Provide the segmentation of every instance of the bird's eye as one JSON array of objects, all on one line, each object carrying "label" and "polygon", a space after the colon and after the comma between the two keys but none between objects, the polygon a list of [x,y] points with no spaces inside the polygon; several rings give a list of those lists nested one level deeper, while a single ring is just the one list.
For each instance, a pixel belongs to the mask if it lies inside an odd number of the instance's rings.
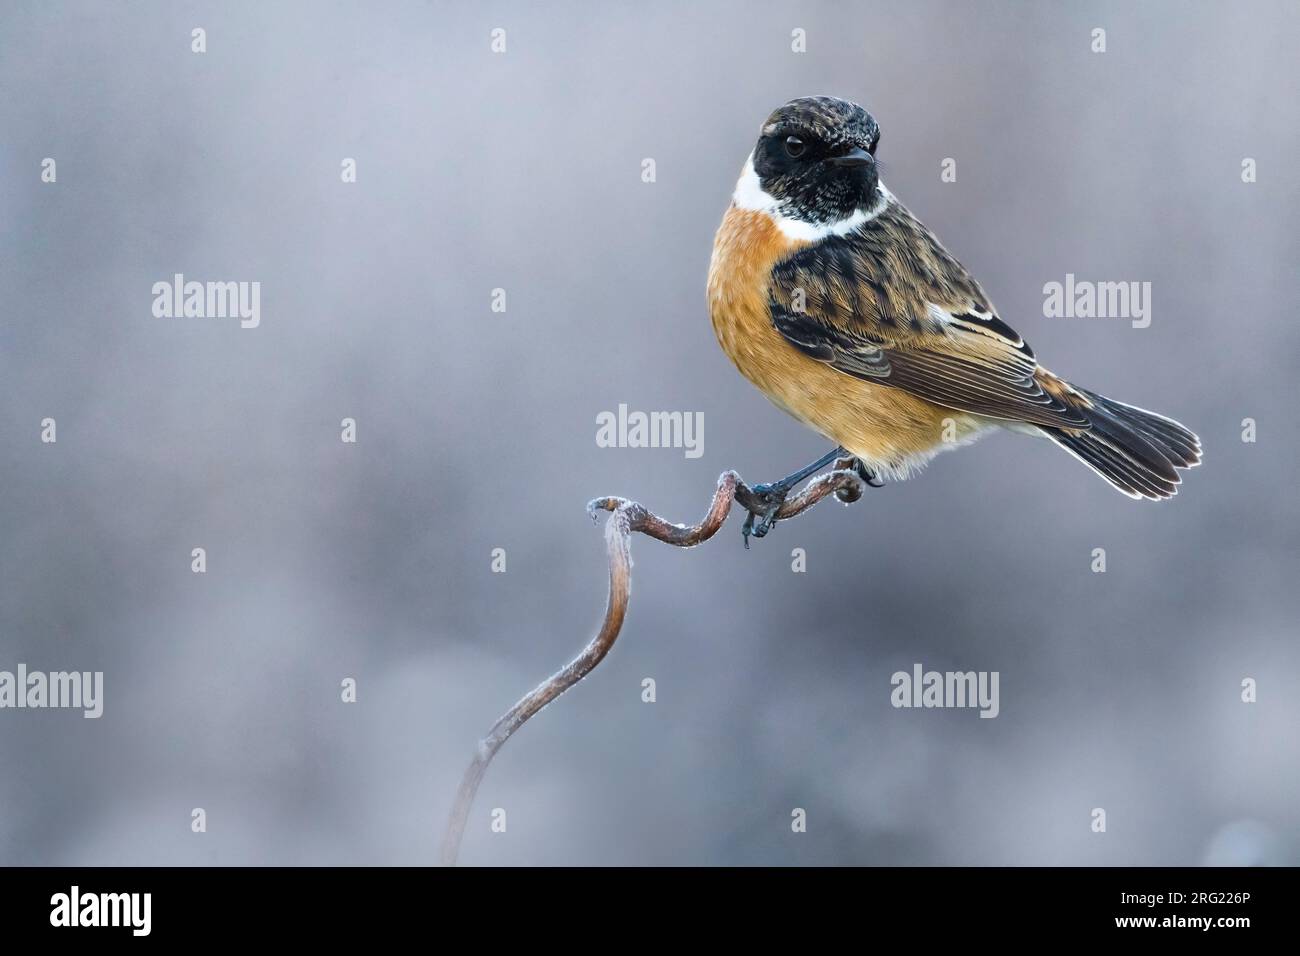
[{"label": "bird's eye", "polygon": [[785,149],[788,155],[792,158],[799,158],[806,151],[806,146],[803,140],[796,136],[791,135],[786,138],[785,143]]}]

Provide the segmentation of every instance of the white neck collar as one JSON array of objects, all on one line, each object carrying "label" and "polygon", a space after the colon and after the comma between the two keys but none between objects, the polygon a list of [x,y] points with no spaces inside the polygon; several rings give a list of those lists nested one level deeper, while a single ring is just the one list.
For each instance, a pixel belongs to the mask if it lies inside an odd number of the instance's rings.
[{"label": "white neck collar", "polygon": [[870,209],[860,209],[840,220],[828,223],[810,223],[784,215],[783,203],[764,191],[753,165],[753,153],[747,159],[733,193],[733,202],[738,209],[765,213],[772,219],[784,235],[791,239],[812,242],[831,236],[843,236],[879,215],[895,198],[882,183],[878,183],[876,191],[877,200]]}]

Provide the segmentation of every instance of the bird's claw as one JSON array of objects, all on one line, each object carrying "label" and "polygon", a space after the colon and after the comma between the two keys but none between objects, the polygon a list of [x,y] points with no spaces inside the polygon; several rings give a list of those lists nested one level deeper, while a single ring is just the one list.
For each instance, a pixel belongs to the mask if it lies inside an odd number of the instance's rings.
[{"label": "bird's claw", "polygon": [[762,539],[777,523],[777,514],[789,494],[790,486],[779,483],[757,485],[750,489],[752,497],[759,504],[759,510],[755,510],[746,505],[748,513],[741,530],[746,550],[748,549],[750,536]]},{"label": "bird's claw", "polygon": [[[836,470],[852,470],[867,487],[878,488],[883,486],[883,480],[857,457],[845,457],[836,462]],[[846,489],[840,489],[835,492],[837,498],[844,503],[856,501],[859,495],[854,495]]]}]

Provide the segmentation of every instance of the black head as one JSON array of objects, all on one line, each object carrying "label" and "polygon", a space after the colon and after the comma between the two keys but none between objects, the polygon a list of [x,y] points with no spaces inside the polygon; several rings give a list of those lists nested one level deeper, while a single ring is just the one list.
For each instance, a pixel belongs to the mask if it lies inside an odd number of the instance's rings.
[{"label": "black head", "polygon": [[776,110],[763,125],[752,158],[761,189],[777,203],[783,216],[814,224],[833,223],[876,204],[879,179],[874,156],[880,133],[876,120],[864,109],[855,103],[833,97],[821,96],[795,99]]}]

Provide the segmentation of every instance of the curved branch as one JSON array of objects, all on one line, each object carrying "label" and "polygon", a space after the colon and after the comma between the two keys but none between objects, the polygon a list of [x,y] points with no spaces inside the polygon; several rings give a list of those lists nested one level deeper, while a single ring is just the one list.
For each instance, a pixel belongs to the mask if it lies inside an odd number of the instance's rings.
[{"label": "curved branch", "polygon": [[[720,475],[709,510],[698,525],[672,524],[638,503],[614,496],[594,499],[586,506],[594,521],[600,511],[610,512],[605,531],[609,569],[609,592],[604,620],[596,635],[574,659],[519,700],[513,707],[501,716],[481,741],[462,779],[443,839],[440,858],[443,865],[455,865],[469,813],[481,780],[495,754],[524,723],[592,671],[609,652],[620,632],[626,615],[631,575],[630,541],[634,531],[678,547],[693,547],[710,539],[725,522],[734,500],[750,511],[760,510],[762,505],[734,470]],[[778,520],[796,517],[832,493],[845,502],[856,501],[862,494],[862,482],[852,470],[835,470],[817,477],[784,502],[777,513]]]}]

